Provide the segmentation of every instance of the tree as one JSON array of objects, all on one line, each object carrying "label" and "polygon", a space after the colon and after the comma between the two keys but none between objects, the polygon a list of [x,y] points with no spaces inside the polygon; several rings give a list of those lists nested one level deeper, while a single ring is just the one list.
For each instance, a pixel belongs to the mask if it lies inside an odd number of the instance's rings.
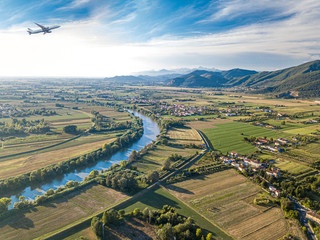
[{"label": "tree", "polygon": [[102,228],[102,224],[101,220],[97,217],[94,217],[91,222],[91,228],[92,230],[99,239],[102,237],[102,233],[103,229]]},{"label": "tree", "polygon": [[147,177],[147,181],[150,183],[153,183],[158,181],[159,179],[159,173],[157,171],[153,171],[149,173]]},{"label": "tree", "polygon": [[139,208],[135,208],[133,212],[133,214],[135,217],[139,217],[141,214],[141,210]]},{"label": "tree", "polygon": [[163,162],[163,166],[162,169],[165,170],[170,170],[171,162],[168,158]]},{"label": "tree", "polygon": [[202,231],[199,227],[197,230],[196,228],[196,237],[197,239],[201,239],[202,235]]},{"label": "tree", "polygon": [[49,189],[46,193],[46,195],[48,195],[49,196],[54,194],[54,190],[53,189]]},{"label": "tree", "polygon": [[126,160],[122,160],[120,163],[121,168],[122,167],[126,167],[127,163],[127,161]]},{"label": "tree", "polygon": [[212,233],[208,233],[206,237],[206,240],[212,240]]},{"label": "tree", "polygon": [[92,170],[88,176],[88,179],[92,179],[99,175],[99,171],[97,170],[93,170],[93,172]]},{"label": "tree", "polygon": [[9,206],[11,205],[11,199],[6,197],[4,197],[0,199],[0,213],[7,211]]},{"label": "tree", "polygon": [[172,225],[169,223],[166,224],[158,231],[158,235],[161,240],[172,240],[174,239],[174,235]]},{"label": "tree", "polygon": [[77,133],[77,126],[75,125],[67,125],[69,126],[65,126],[63,129],[64,132],[66,133],[73,134]]}]

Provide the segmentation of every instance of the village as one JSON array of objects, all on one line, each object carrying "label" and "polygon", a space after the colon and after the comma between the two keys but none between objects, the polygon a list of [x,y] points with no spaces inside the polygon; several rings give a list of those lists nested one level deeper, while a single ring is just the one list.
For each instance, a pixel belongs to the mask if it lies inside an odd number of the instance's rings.
[{"label": "village", "polygon": [[[258,173],[262,171],[266,173],[266,175],[271,177],[272,178],[281,178],[281,173],[280,169],[276,168],[277,167],[272,166],[272,162],[267,163],[256,160],[240,155],[236,152],[232,151],[231,153],[226,156],[222,156],[221,155],[220,160],[222,160],[225,165],[229,165],[232,166],[238,170],[243,173],[247,173],[258,176],[258,177],[267,182],[270,182]],[[281,191],[280,191],[270,184],[269,188],[268,188],[272,196],[276,197],[280,197],[281,195]]]}]

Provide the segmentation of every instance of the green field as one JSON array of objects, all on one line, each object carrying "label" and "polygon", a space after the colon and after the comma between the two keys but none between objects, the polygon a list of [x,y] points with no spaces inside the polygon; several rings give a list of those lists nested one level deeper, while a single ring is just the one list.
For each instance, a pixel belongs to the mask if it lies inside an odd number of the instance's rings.
[{"label": "green field", "polygon": [[271,137],[276,138],[289,136],[289,134],[283,133],[279,131],[270,130],[265,128],[254,126],[247,124],[239,122],[231,122],[225,123],[215,124],[215,127],[207,129],[202,129],[203,132],[208,138],[211,142],[215,150],[217,150],[225,154],[228,152],[235,151],[241,154],[246,154],[254,152],[257,149],[252,145],[243,141],[243,138],[252,136],[261,137]]},{"label": "green field", "polygon": [[123,205],[117,209],[123,209],[127,212],[133,211],[136,207],[142,210],[147,207],[150,209],[161,209],[165,205],[169,205],[176,208],[177,212],[182,215],[194,219],[196,223],[204,229],[208,230],[208,231],[212,232],[215,239],[233,239],[227,235],[217,227],[213,225],[200,215],[191,209],[182,202],[176,198],[166,190],[157,187],[157,188],[151,190],[145,194],[142,195],[136,199],[127,203]]}]

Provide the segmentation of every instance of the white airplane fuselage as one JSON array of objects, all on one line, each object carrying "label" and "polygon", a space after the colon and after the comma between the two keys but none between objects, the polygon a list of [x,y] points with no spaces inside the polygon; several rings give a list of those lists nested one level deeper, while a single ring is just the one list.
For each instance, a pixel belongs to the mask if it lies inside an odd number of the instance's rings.
[{"label": "white airplane fuselage", "polygon": [[33,30],[29,28],[28,28],[27,32],[30,34],[28,35],[40,33],[46,34],[47,33],[51,33],[52,31],[50,30],[55,29],[56,29],[60,27],[61,26],[56,25],[49,27],[45,27],[39,24],[35,23],[37,25],[41,28],[37,30]]}]

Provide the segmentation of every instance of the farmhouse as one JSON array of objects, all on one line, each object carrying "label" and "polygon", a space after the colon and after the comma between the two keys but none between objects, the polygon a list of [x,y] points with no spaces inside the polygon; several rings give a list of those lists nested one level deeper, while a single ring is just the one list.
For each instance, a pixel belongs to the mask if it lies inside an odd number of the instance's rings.
[{"label": "farmhouse", "polygon": [[237,157],[238,155],[238,153],[233,151],[229,154],[233,157]]},{"label": "farmhouse", "polygon": [[289,143],[288,139],[280,138],[279,138],[276,140],[282,144],[284,144],[284,145]]},{"label": "farmhouse", "polygon": [[281,176],[281,171],[278,169],[274,170],[270,170],[272,171],[268,170],[267,169],[266,174],[269,175],[273,176],[277,178]]},{"label": "farmhouse", "polygon": [[273,186],[269,186],[269,191],[272,193],[270,194],[276,197],[280,197],[281,193],[279,190],[278,190]]},{"label": "farmhouse", "polygon": [[267,144],[269,141],[267,139],[259,138],[258,141],[262,143]]}]

